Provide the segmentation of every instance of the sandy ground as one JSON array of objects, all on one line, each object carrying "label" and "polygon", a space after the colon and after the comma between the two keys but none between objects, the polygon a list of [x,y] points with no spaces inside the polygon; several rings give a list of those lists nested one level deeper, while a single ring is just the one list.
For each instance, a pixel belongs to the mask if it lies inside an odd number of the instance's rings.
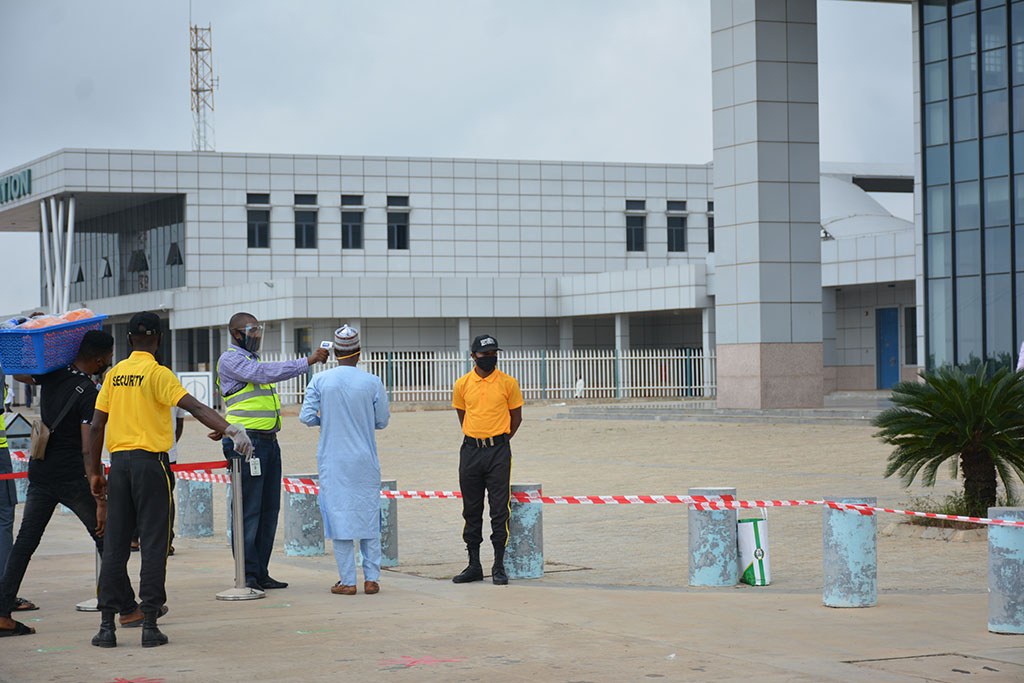
[{"label": "sandy ground", "polygon": [[[741,498],[794,499],[873,495],[884,506],[905,506],[911,497],[930,492],[920,487],[903,489],[899,481],[882,477],[888,447],[873,438],[871,427],[609,421],[556,419],[568,407],[529,405],[524,409],[524,424],[513,443],[513,482],[539,482],[550,495],[617,494],[685,494],[690,487],[734,486]],[[547,580],[570,585],[682,588],[687,586],[687,512],[680,505],[550,506],[544,507],[544,542]],[[400,490],[457,490],[457,456],[460,433],[453,410],[410,409],[396,405],[389,428],[377,433],[383,477],[397,479]],[[987,545],[983,542],[960,543],[879,535],[879,591],[986,591]],[[399,571],[436,578],[450,577],[464,565],[460,503],[453,500],[408,500],[399,502]],[[822,508],[770,509],[769,535],[773,583],[765,591],[814,592],[821,591]],[[281,441],[285,474],[314,473],[317,431],[298,423],[296,408],[286,408]],[[181,462],[210,460],[218,456],[218,447],[204,438],[204,428],[190,418],[179,449]],[[225,510],[222,486],[215,491],[217,536],[208,542],[223,542]],[[959,485],[946,479],[932,493],[943,495]],[[879,517],[879,529],[903,518],[887,515]]]}]

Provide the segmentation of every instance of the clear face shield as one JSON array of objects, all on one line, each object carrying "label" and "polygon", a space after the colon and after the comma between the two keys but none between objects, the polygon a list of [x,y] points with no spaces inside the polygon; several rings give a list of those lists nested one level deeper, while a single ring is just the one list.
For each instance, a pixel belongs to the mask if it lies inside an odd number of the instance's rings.
[{"label": "clear face shield", "polygon": [[260,349],[263,337],[264,325],[261,323],[251,323],[239,328],[232,328],[232,331],[238,335],[234,337],[238,344],[247,351],[251,353],[258,353]]}]

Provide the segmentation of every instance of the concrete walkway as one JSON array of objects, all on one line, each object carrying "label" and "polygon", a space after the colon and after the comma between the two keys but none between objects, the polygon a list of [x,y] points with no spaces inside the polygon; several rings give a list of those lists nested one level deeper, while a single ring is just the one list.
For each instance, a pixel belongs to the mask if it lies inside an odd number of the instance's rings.
[{"label": "concrete walkway", "polygon": [[555,578],[514,582],[505,589],[484,583],[461,586],[395,571],[385,572],[380,595],[332,596],[328,591],[336,576],[332,558],[274,558],[274,574],[292,585],[261,600],[232,603],[214,600],[215,593],[232,585],[232,559],[222,539],[177,540],[168,580],[170,612],[160,623],[172,642],[166,647],[142,650],[137,629],[119,629],[119,648],[103,651],[88,644],[98,625],[98,615],[74,611],[73,604],[90,596],[92,558],[76,519],[58,513],[30,569],[25,594],[40,603],[41,610],[20,616],[39,631],[36,635],[0,640],[0,682],[9,683],[44,681],[310,681],[364,680],[489,681],[610,681],[660,679],[676,681],[1024,681],[1024,638],[987,633],[985,594],[895,590],[881,595],[876,608],[839,610],[822,607],[820,593],[747,587],[708,589],[560,585]]},{"label": "concrete walkway", "polygon": [[[292,585],[255,602],[216,602],[214,594],[233,585],[233,564],[224,537],[224,488],[214,489],[216,537],[177,540],[168,575],[169,613],[160,623],[172,641],[165,647],[142,650],[136,629],[119,629],[120,647],[106,652],[90,646],[99,615],[74,612],[74,604],[93,595],[93,554],[76,519],[57,512],[20,591],[42,608],[19,616],[40,631],[34,636],[0,639],[0,683],[40,682],[330,681],[347,680],[462,681],[849,681],[861,682],[1024,681],[1024,637],[987,633],[986,544],[981,540],[957,543],[899,535],[879,536],[879,605],[868,609],[838,610],[821,607],[821,509],[804,507],[771,511],[772,586],[717,589],[687,588],[687,511],[680,505],[544,506],[546,577],[498,588],[488,583],[455,586],[448,579],[463,566],[460,507],[456,501],[400,501],[399,510],[400,568],[384,573],[380,595],[332,596],[328,589],[337,579],[332,557],[288,558],[278,548],[271,563],[271,575]],[[923,491],[880,476],[889,449],[871,437],[871,427],[750,423],[728,424],[563,419],[568,407],[527,405],[523,429],[514,441],[514,480],[542,482],[548,494],[685,493],[689,486],[735,485],[743,498],[814,498],[833,495],[876,495],[882,504],[899,507]],[[401,489],[457,489],[458,424],[453,412],[397,412],[379,440],[384,477],[397,478]],[[281,439],[286,474],[315,470],[316,430],[305,429],[288,413]],[[184,462],[216,459],[218,449],[190,419],[179,449]],[[960,485],[943,479],[934,494],[942,495]],[[901,518],[879,517],[879,530]],[[131,570],[137,576],[139,557],[133,556]]]}]

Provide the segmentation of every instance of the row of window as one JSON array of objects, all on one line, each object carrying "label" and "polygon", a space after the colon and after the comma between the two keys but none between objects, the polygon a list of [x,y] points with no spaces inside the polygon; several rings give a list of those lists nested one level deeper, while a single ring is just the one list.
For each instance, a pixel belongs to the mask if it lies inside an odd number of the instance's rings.
[{"label": "row of window", "polygon": [[[253,208],[269,205],[269,193],[248,193],[247,198],[247,248],[269,248],[270,220],[270,208]],[[341,195],[342,208],[341,219],[342,249],[364,249],[364,232],[363,195]],[[389,250],[409,250],[409,196],[388,195],[387,200],[387,237]],[[295,194],[295,249],[316,249],[318,245],[318,212],[314,209],[300,209],[301,206],[316,206],[316,194]],[[646,200],[626,200],[626,251],[641,252],[646,250]],[[669,200],[666,207],[668,252],[686,252],[687,205],[686,200]],[[714,251],[714,231],[713,202],[709,201],[707,210],[709,251]]]}]

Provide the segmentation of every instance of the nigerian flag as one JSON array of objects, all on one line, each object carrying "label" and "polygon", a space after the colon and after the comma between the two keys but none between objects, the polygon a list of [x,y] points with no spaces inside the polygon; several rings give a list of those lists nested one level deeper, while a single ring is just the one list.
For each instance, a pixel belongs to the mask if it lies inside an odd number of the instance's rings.
[{"label": "nigerian flag", "polygon": [[757,586],[768,585],[770,581],[770,568],[766,518],[738,519],[737,535],[740,576],[740,581],[747,584]]}]

